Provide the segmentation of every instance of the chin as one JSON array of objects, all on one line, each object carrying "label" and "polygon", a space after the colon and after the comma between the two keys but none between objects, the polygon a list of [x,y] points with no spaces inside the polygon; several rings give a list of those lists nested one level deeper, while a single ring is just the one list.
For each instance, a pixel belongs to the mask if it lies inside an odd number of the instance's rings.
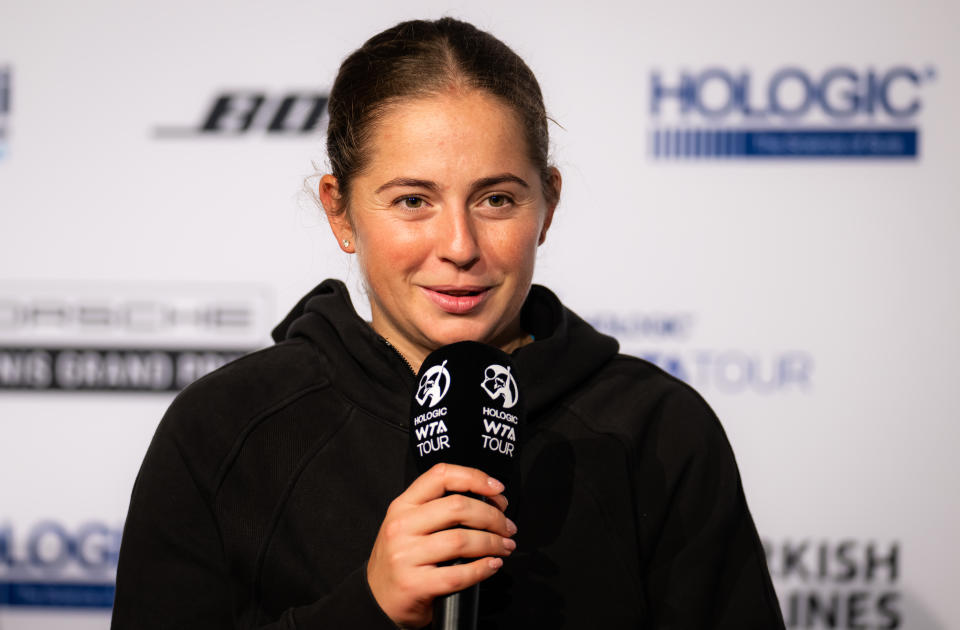
[{"label": "chin", "polygon": [[494,338],[495,332],[489,325],[479,322],[452,322],[448,323],[437,323],[429,328],[430,334],[426,335],[434,347],[438,347],[462,341],[474,341],[488,343]]}]

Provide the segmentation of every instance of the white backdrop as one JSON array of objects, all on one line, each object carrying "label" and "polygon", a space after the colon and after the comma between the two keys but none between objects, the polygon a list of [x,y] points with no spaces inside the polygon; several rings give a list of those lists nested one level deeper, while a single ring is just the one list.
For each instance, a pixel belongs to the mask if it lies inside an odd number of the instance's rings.
[{"label": "white backdrop", "polygon": [[[960,482],[956,473],[960,407],[953,385],[960,376],[960,269],[956,105],[960,100],[960,7],[950,2],[662,3],[366,2],[158,2],[7,0],[0,5],[0,539],[0,629],[107,628],[116,545],[138,464],[161,414],[180,384],[239,352],[268,343],[269,329],[299,297],[326,276],[345,278],[361,304],[357,269],[340,253],[303,185],[323,156],[323,118],[309,134],[265,130],[284,97],[294,104],[285,127],[305,125],[343,58],[370,35],[404,18],[454,15],[490,30],[524,56],[541,81],[552,118],[553,156],[565,176],[562,203],[538,264],[537,278],[588,319],[620,338],[624,350],[649,358],[697,386],[725,422],[790,627],[948,629],[960,616]],[[230,109],[205,132],[199,130],[220,97]],[[237,126],[257,94],[265,98],[248,130]],[[685,131],[712,130],[688,141]]]}]

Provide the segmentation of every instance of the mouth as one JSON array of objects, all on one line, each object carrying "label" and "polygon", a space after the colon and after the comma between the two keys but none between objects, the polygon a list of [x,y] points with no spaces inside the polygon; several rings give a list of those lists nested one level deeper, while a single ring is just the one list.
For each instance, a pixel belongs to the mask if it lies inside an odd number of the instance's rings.
[{"label": "mouth", "polygon": [[442,310],[448,313],[462,315],[470,313],[483,303],[491,291],[491,287],[471,286],[431,286],[429,287],[420,287],[428,299]]},{"label": "mouth", "polygon": [[456,297],[473,296],[479,295],[488,290],[487,288],[481,288],[475,289],[471,288],[461,289],[431,288],[430,290],[447,295]]}]

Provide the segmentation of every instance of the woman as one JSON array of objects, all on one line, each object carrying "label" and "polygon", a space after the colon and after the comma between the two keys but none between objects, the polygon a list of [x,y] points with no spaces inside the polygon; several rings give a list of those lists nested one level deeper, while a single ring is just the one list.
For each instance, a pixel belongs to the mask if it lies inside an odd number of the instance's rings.
[{"label": "woman", "polygon": [[[372,322],[359,320],[341,283],[327,280],[301,301],[273,333],[278,344],[227,366],[190,387],[176,400],[158,428],[133,492],[119,567],[113,628],[419,628],[430,622],[432,599],[482,581],[481,628],[775,628],[783,625],[728,443],[713,413],[692,390],[645,362],[617,354],[617,342],[593,330],[542,287],[531,286],[536,249],[545,239],[560,195],[561,175],[547,162],[547,121],[537,81],[522,60],[501,42],[467,24],[446,19],[403,23],[374,37],[343,63],[331,93],[328,151],[332,172],[320,178],[319,196],[341,250],[358,256],[370,300]],[[507,508],[504,484],[477,470],[447,464],[415,478],[406,429],[408,401],[420,363],[434,348],[469,338],[512,352],[527,403],[529,423],[513,505]],[[488,501],[470,499],[448,492],[473,492]],[[449,567],[443,561],[463,557],[473,561]]]}]

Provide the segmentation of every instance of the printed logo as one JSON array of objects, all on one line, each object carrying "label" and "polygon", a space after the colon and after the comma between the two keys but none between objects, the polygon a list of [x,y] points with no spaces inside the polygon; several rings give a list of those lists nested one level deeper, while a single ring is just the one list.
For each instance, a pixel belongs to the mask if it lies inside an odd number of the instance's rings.
[{"label": "printed logo", "polygon": [[812,388],[815,363],[814,358],[810,353],[801,349],[784,348],[780,349],[739,348],[726,346],[717,347],[697,345],[696,315],[689,312],[661,313],[629,312],[625,313],[602,312],[587,315],[587,321],[601,332],[617,337],[623,352],[642,358],[701,391],[714,391],[726,394],[757,394],[766,395],[809,392]]},{"label": "printed logo", "polygon": [[0,159],[5,157],[7,150],[8,134],[8,122],[11,105],[11,92],[12,74],[9,67],[0,66]]},{"label": "printed logo", "polygon": [[508,409],[514,407],[517,401],[518,395],[518,389],[514,378],[509,369],[499,365],[493,364],[486,368],[484,374],[484,381],[480,384],[484,391],[494,400],[502,396],[503,398],[503,408]]},{"label": "printed logo", "polygon": [[671,73],[654,70],[650,76],[650,113],[653,124],[649,136],[649,153],[654,159],[811,158],[888,158],[917,159],[919,151],[918,117],[923,108],[922,90],[937,77],[933,67],[917,68],[904,65],[882,69],[835,66],[816,73],[796,66],[781,67],[766,75],[717,67]]},{"label": "printed logo", "polygon": [[127,285],[123,283],[4,282],[0,284],[0,391],[118,391],[163,392],[177,391],[203,375],[264,344],[263,331],[268,329],[273,316],[267,289],[253,285],[201,285],[154,283]]},{"label": "printed logo", "polygon": [[904,601],[908,593],[903,592],[900,580],[902,547],[898,540],[881,541],[852,538],[825,540],[801,538],[763,541],[770,573],[777,590],[787,629],[886,629],[930,627],[909,617],[922,610],[916,603]]},{"label": "printed logo", "polygon": [[220,93],[215,96],[197,125],[155,127],[154,134],[156,138],[178,138],[202,136],[211,137],[232,137],[258,133],[274,136],[307,136],[318,130],[327,110],[328,94],[318,92],[290,92],[277,95],[255,90],[240,90]]},{"label": "printed logo", "polygon": [[121,535],[121,527],[101,522],[85,522],[76,527],[54,520],[45,520],[25,529],[17,529],[9,521],[0,522],[0,606],[36,608],[40,607],[111,608],[114,596],[114,585]]},{"label": "printed logo", "polygon": [[423,406],[425,402],[429,399],[429,407],[433,407],[440,402],[449,390],[451,377],[449,372],[445,367],[447,362],[445,359],[442,364],[431,367],[423,374],[419,383],[416,399],[419,405]]}]

